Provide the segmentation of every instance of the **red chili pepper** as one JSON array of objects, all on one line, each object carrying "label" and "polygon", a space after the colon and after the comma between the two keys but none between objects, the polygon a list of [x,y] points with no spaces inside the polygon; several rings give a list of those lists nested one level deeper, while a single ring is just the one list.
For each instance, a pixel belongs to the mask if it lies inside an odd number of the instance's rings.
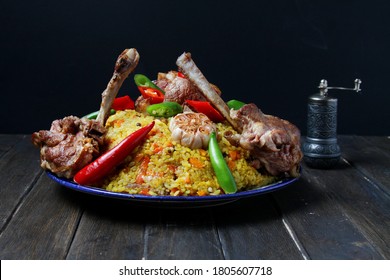
[{"label": "red chili pepper", "polygon": [[111,108],[117,111],[120,110],[133,109],[135,108],[134,103],[134,102],[127,94],[126,96],[115,98],[114,100]]},{"label": "red chili pepper", "polygon": [[77,183],[81,185],[89,185],[97,182],[109,174],[110,171],[124,160],[145,138],[146,136],[154,126],[154,121],[152,123],[134,132],[128,136],[117,145],[113,148],[105,153],[89,164],[76,173],[73,179]]},{"label": "red chili pepper", "polygon": [[144,98],[149,99],[151,104],[153,104],[160,103],[164,101],[164,94],[159,90],[155,88],[148,87],[138,86],[138,88]]},{"label": "red chili pepper", "polygon": [[208,117],[214,122],[221,122],[225,120],[225,119],[211,104],[207,101],[206,101],[186,100],[186,103],[190,105],[193,109],[200,113],[202,113],[206,115]]},{"label": "red chili pepper", "polygon": [[178,72],[177,76],[178,74],[178,77],[183,78],[187,78],[185,76],[182,72]]}]

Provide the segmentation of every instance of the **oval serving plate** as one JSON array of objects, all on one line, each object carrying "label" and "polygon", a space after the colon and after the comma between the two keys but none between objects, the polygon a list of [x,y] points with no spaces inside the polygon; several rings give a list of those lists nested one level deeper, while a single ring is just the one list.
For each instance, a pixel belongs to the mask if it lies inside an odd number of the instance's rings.
[{"label": "oval serving plate", "polygon": [[147,206],[187,207],[203,207],[214,206],[231,202],[244,198],[260,195],[281,189],[291,184],[299,179],[299,177],[293,178],[286,178],[272,184],[250,190],[239,192],[232,194],[224,194],[212,196],[151,196],[132,194],[113,192],[98,188],[80,185],[71,180],[58,177],[48,170],[46,173],[48,177],[63,186],[70,189],[92,195],[100,196],[108,198],[120,199],[140,203]]}]

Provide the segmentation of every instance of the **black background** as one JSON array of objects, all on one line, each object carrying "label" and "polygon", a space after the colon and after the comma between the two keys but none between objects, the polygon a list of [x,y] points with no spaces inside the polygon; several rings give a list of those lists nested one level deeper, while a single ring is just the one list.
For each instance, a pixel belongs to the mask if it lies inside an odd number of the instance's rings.
[{"label": "black background", "polygon": [[[354,78],[361,78],[363,91],[361,95],[351,92],[335,92],[339,102],[338,134],[388,135],[390,131],[388,107],[390,103],[389,67],[390,1],[365,1],[361,0],[319,1],[300,0],[252,1],[134,1],[128,0],[94,1],[4,0],[0,3],[0,88],[2,101],[0,133],[29,133],[42,129],[49,129],[52,120],[69,115],[80,116],[99,109],[101,94],[111,77],[116,58],[124,48],[136,47],[142,57],[136,71],[155,79],[157,73],[176,69],[175,61],[184,51],[191,52],[195,62],[210,82],[217,84],[222,89],[224,101],[234,98],[247,102],[255,102],[265,113],[279,116],[296,124],[304,135],[306,131],[307,97],[317,92],[317,87],[321,79],[327,79],[330,86],[353,87]],[[120,91],[120,95],[128,94],[135,99],[138,94],[131,75]]]}]

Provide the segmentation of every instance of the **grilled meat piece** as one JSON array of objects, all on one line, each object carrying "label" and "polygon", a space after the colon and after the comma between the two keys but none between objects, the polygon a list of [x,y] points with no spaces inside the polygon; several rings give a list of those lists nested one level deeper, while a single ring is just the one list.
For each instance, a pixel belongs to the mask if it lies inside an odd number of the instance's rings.
[{"label": "grilled meat piece", "polygon": [[136,99],[135,104],[135,110],[138,112],[142,113],[146,113],[147,111],[146,112],[147,107],[151,105],[150,100],[146,98],[145,98],[141,95]]},{"label": "grilled meat piece", "polygon": [[[171,71],[167,73],[159,73],[157,78],[156,85],[165,91],[164,101],[173,101],[182,104],[187,100],[197,100],[204,101],[205,99],[203,95],[199,89],[187,78],[178,76],[178,72],[174,71]],[[212,84],[209,84],[217,94],[221,94],[221,93],[218,87]]]},{"label": "grilled meat piece", "polygon": [[208,100],[218,110],[233,127],[237,127],[234,121],[230,116],[229,109],[227,105],[218,94],[213,87],[208,81],[192,59],[190,53],[184,53],[177,59],[176,64],[186,76],[200,91],[207,101]]},{"label": "grilled meat piece", "polygon": [[99,153],[103,144],[103,136],[106,130],[100,123],[94,120],[83,119],[73,116],[69,116],[62,119],[53,121],[50,130],[41,130],[32,134],[32,141],[34,145],[40,148],[40,153],[41,167],[54,173],[60,177],[71,178],[83,167],[94,159]]},{"label": "grilled meat piece", "polygon": [[271,115],[264,114],[254,103],[245,105],[240,110],[231,110],[231,116],[236,123],[238,127],[242,132],[239,136],[239,139],[232,140],[239,144],[243,148],[249,150],[258,168],[262,166],[272,175],[279,175],[285,173],[294,177],[298,176],[299,168],[299,164],[302,158],[302,153],[300,147],[300,131],[296,126],[287,121]]},{"label": "grilled meat piece", "polygon": [[190,53],[184,53],[177,59],[176,64],[181,70],[196,87],[200,89],[205,98],[219,111],[238,133],[234,135],[224,135],[233,144],[235,143],[250,151],[253,160],[253,164],[258,168],[263,167],[271,174],[276,176],[287,174],[294,177],[298,176],[298,172],[299,164],[302,158],[302,153],[300,149],[300,133],[297,127],[287,121],[281,119],[274,116],[263,114],[259,108],[254,104],[248,104],[244,106],[239,110],[230,110],[226,104],[218,94],[216,94],[200,70],[193,61]]}]

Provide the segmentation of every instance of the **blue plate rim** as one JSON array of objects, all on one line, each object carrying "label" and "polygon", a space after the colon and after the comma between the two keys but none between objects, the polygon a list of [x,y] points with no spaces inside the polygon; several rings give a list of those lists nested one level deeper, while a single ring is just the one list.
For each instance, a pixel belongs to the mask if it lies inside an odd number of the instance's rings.
[{"label": "blue plate rim", "polygon": [[234,201],[243,198],[255,196],[275,191],[283,188],[297,181],[301,177],[291,177],[282,179],[274,183],[250,190],[243,191],[232,194],[226,194],[206,196],[163,196],[159,195],[155,196],[151,196],[136,194],[121,193],[109,191],[99,188],[80,185],[71,180],[59,177],[50,171],[46,171],[47,176],[54,181],[67,188],[77,191],[92,195],[101,196],[109,198],[113,198],[132,201],[155,202],[173,202],[171,203],[180,202],[213,202]]}]

